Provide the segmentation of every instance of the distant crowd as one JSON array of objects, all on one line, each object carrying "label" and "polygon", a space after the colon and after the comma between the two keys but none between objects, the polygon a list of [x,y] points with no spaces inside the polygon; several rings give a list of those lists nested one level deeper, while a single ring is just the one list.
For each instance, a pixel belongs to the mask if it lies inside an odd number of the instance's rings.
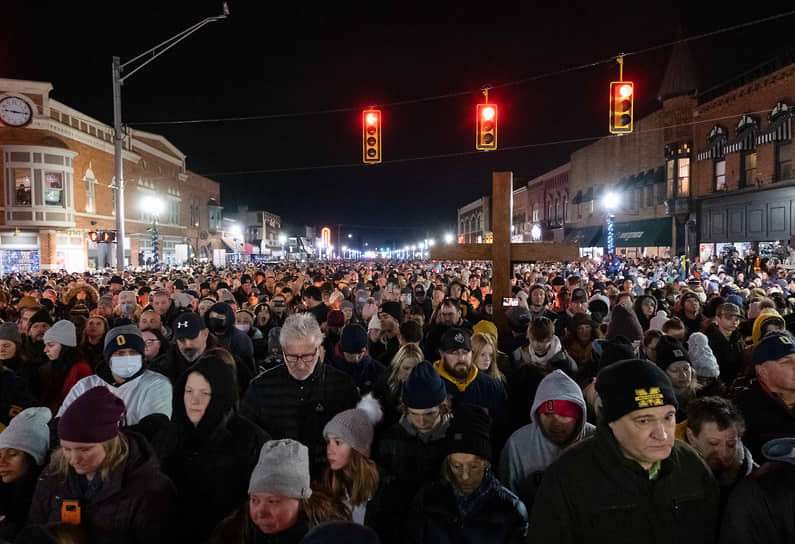
[{"label": "distant crowd", "polygon": [[[795,543],[795,269],[758,256],[707,259],[627,259],[515,265],[508,300],[494,300],[490,262],[324,261],[153,271],[11,274],[0,280],[0,542],[107,543],[487,543],[588,542]],[[499,330],[493,319],[496,306],[504,306],[510,330]]]}]

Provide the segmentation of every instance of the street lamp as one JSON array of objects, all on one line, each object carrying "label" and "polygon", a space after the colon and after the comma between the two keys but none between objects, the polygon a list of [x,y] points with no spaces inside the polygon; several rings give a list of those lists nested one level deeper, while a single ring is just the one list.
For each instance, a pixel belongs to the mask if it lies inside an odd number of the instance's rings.
[{"label": "street lamp", "polygon": [[454,240],[454,236],[453,234],[448,232],[444,236],[444,240],[445,244],[452,244]]},{"label": "street lamp", "polygon": [[342,251],[342,256],[343,260],[345,257],[346,259],[345,254],[348,250],[348,247],[344,245],[343,245],[341,249]]},{"label": "street lamp", "polygon": [[239,264],[238,240],[238,239],[242,239],[242,233],[239,225],[235,224],[231,226],[231,233],[232,233],[235,245],[235,264]]},{"label": "street lamp", "polygon": [[287,236],[283,233],[278,234],[278,241],[280,242],[281,248],[281,258],[285,260],[284,250],[285,252],[285,245],[287,240]]},{"label": "street lamp", "polygon": [[152,269],[157,270],[159,266],[159,250],[158,227],[158,221],[159,215],[164,211],[164,203],[161,199],[154,195],[148,195],[141,198],[139,205],[144,214],[150,214],[152,221],[150,229],[152,240],[153,253],[152,258]]},{"label": "street lamp", "polygon": [[[118,55],[112,58],[113,107],[114,119],[114,149],[116,204],[116,220],[117,266],[118,270],[124,270],[124,188],[122,154],[122,146],[124,138],[122,127],[122,114],[121,87],[128,78],[194,32],[209,23],[227,18],[230,12],[226,2],[224,2],[221,15],[207,18],[164,41],[150,49],[122,64]],[[146,59],[124,76],[122,74],[123,70],[142,59]]]},{"label": "street lamp", "polygon": [[604,195],[601,203],[607,212],[606,221],[607,219],[607,235],[606,239],[607,245],[607,255],[613,255],[615,251],[614,228],[614,224],[615,212],[618,208],[620,204],[620,195],[612,190]]}]

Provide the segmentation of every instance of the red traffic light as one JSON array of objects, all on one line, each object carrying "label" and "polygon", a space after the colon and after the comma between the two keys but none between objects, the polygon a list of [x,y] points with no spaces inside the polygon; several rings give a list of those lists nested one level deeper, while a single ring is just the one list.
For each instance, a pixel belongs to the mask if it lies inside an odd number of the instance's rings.
[{"label": "red traffic light", "polygon": [[497,121],[498,113],[496,104],[478,104],[476,110],[476,149],[485,151],[489,150],[493,150],[497,148]]},{"label": "red traffic light", "polygon": [[369,164],[376,164],[381,162],[381,114],[380,110],[363,110],[363,162]]},{"label": "red traffic light", "polygon": [[495,115],[495,108],[490,106],[486,106],[488,107],[484,107],[481,111],[481,115],[484,121],[489,121],[493,119]]},{"label": "red traffic light", "polygon": [[610,83],[609,132],[615,134],[631,133],[633,129],[634,82],[619,81]]}]

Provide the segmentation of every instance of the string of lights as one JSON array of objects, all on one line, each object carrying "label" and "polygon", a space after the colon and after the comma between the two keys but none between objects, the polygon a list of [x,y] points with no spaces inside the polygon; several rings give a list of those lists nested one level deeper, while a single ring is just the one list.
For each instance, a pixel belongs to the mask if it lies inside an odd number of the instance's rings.
[{"label": "string of lights", "polygon": [[[199,174],[207,177],[224,176],[236,176],[260,174],[269,174],[293,172],[361,167],[366,165],[360,162],[352,163],[296,167],[231,171],[208,172]],[[621,137],[621,133],[614,135],[604,135],[579,137],[501,147],[492,152],[503,152],[558,145],[593,142],[602,139]],[[482,155],[482,151],[466,151],[383,160],[381,164],[398,164],[410,162],[430,160],[437,160],[476,155]],[[737,115],[701,119],[686,123],[636,130],[633,134],[641,134],[658,132],[668,128],[675,128],[723,121],[737,118]],[[743,112],[748,115],[759,115],[768,113],[768,109],[759,111]]]},{"label": "string of lights", "polygon": [[[587,69],[614,62],[622,57],[637,56],[682,43],[686,43],[755,26],[795,15],[795,10],[780,13],[746,22],[719,28],[714,30],[650,46],[633,51],[621,53],[615,56],[557,70],[529,76],[488,86],[492,89],[496,89],[520,85],[527,83]],[[264,120],[298,117],[302,117],[354,112],[361,111],[361,107],[355,106],[317,110],[257,115],[178,120],[144,121],[127,123],[132,126],[177,125]],[[475,90],[470,89],[441,94],[395,101],[374,105],[374,107],[386,108],[403,106],[447,99],[479,93],[481,89]]]}]

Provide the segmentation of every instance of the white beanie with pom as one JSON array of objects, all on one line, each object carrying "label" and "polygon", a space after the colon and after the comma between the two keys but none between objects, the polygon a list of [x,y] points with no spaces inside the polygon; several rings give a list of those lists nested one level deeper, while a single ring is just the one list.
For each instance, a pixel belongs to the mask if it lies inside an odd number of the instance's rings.
[{"label": "white beanie with pom", "polygon": [[692,334],[688,339],[688,355],[698,377],[707,377],[711,378],[718,377],[720,373],[719,365],[708,343],[708,338],[703,333],[697,332]]}]

